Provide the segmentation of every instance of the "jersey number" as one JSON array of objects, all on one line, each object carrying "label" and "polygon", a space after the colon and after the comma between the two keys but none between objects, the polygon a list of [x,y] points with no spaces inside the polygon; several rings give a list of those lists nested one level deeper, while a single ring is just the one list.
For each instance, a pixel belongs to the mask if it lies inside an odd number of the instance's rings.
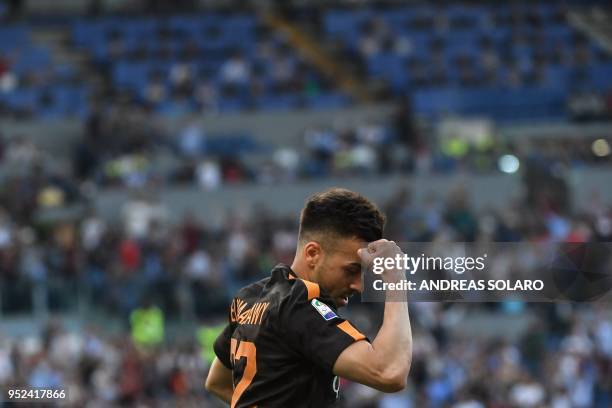
[{"label": "jersey number", "polygon": [[256,358],[256,347],[254,343],[247,341],[240,341],[239,346],[237,340],[231,337],[231,347],[230,354],[231,358],[235,363],[242,358],[246,358],[246,365],[241,379],[235,387],[234,390],[231,401],[231,408],[234,408],[241,396],[251,383],[257,371]]}]

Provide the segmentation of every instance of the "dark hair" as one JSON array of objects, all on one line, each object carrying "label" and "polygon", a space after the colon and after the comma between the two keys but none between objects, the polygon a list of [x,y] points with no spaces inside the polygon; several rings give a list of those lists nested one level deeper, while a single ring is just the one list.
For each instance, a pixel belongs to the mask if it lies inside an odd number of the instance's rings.
[{"label": "dark hair", "polygon": [[373,203],[360,194],[346,189],[338,188],[333,188],[326,191],[315,194],[308,199],[301,213],[299,237],[301,242],[312,233],[321,233],[338,236],[344,238],[350,238],[354,237],[368,242],[375,241],[382,238],[385,220],[384,216]]}]

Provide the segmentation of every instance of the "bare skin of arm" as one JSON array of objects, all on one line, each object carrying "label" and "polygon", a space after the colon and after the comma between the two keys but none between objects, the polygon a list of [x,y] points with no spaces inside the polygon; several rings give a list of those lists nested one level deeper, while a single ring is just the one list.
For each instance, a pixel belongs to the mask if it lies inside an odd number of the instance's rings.
[{"label": "bare skin of arm", "polygon": [[[391,302],[391,295],[388,291],[385,305],[383,323],[372,343],[365,341],[359,341],[346,348],[340,355],[334,365],[333,371],[335,375],[363,384],[384,392],[396,392],[405,388],[412,357],[412,335],[407,302],[404,294],[393,293]],[[400,248],[394,242],[383,239],[370,243],[367,249],[359,249],[359,255],[365,264],[369,266],[375,257],[393,257],[402,253]],[[381,276],[385,282],[398,282],[405,278],[405,271],[396,269],[387,269]]]},{"label": "bare skin of arm", "polygon": [[229,404],[231,400],[234,390],[233,388],[232,371],[225,367],[216,357],[212,364],[207,377],[205,385],[206,390],[225,402]]}]

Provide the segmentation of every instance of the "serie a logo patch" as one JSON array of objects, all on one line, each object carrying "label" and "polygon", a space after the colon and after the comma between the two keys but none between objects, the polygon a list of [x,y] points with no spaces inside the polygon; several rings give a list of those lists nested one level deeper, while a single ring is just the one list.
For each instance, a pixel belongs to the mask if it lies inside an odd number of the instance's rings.
[{"label": "serie a logo patch", "polygon": [[330,307],[314,298],[311,302],[311,304],[326,321],[330,320],[334,318],[338,317],[335,313]]}]

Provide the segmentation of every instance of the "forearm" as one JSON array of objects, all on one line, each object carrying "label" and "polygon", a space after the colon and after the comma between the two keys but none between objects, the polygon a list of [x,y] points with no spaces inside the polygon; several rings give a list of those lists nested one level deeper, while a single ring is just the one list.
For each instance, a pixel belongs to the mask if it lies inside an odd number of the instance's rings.
[{"label": "forearm", "polygon": [[411,362],[412,346],[411,329],[409,320],[407,303],[399,301],[393,302],[387,301],[385,307],[385,314],[381,328],[372,343],[364,341],[357,341],[342,352],[334,365],[334,374],[367,385],[384,392],[398,392],[406,387],[408,374]]},{"label": "forearm", "polygon": [[382,325],[376,337],[372,342],[372,346],[375,351],[377,358],[382,370],[388,371],[394,374],[407,376],[411,364],[412,348],[412,336],[407,301],[395,300],[385,302],[384,316]]},{"label": "forearm", "polygon": [[[383,322],[378,333],[372,343],[361,341],[354,343],[342,352],[334,365],[335,374],[372,387],[384,392],[396,392],[405,389],[412,356],[412,337],[406,293],[402,291],[387,291]],[[365,265],[371,265],[375,257],[393,257],[401,252],[400,248],[393,242],[385,240],[381,240],[368,244],[368,249],[362,248],[357,252]],[[384,272],[382,278],[387,282],[398,282],[405,278],[405,271],[397,269],[389,269]]]}]

